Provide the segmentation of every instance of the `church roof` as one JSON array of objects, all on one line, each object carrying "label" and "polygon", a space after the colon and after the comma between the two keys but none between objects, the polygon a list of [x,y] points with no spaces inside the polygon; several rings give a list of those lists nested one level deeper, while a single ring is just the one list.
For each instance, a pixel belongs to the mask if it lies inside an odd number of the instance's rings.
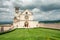
[{"label": "church roof", "polygon": [[27,9],[21,14],[27,14],[25,13],[32,15],[33,13]]}]

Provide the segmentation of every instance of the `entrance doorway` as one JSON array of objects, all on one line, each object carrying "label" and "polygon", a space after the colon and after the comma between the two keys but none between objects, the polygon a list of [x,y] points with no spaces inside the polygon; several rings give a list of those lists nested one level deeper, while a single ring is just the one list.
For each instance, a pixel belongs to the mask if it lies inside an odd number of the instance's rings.
[{"label": "entrance doorway", "polygon": [[29,25],[30,24],[26,21],[24,24],[24,27],[28,27]]}]

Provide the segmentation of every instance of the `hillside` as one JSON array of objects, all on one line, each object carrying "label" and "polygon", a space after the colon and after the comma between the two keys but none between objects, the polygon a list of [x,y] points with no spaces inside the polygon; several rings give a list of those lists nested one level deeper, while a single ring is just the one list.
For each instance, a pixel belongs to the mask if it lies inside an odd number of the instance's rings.
[{"label": "hillside", "polygon": [[10,21],[3,21],[5,22],[0,22],[0,24],[12,24],[14,22]]},{"label": "hillside", "polygon": [[60,23],[60,20],[54,20],[52,21],[39,21],[39,23]]},{"label": "hillside", "polygon": [[16,30],[9,33],[4,34],[0,35],[0,40],[60,40],[60,31],[58,30],[49,29],[39,28],[35,28],[31,29],[16,29]]}]

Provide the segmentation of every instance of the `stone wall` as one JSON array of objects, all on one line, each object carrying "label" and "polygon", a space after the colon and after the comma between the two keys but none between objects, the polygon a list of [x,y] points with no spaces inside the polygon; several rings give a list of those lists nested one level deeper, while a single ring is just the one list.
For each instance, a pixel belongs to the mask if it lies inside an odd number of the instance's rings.
[{"label": "stone wall", "polygon": [[8,26],[3,26],[1,27],[0,28],[0,32],[3,32],[8,31],[14,29],[14,28],[15,27],[11,26],[6,27]]},{"label": "stone wall", "polygon": [[60,29],[60,23],[41,23],[37,24],[40,25],[38,27],[50,28]]}]

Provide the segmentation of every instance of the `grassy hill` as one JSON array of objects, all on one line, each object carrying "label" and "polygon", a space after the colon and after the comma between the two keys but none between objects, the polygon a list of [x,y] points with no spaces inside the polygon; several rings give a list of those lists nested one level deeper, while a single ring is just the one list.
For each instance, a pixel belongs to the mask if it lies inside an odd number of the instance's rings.
[{"label": "grassy hill", "polygon": [[9,33],[4,34],[0,35],[0,40],[60,40],[60,31],[58,30],[49,29],[39,28],[35,28],[31,29],[16,29],[16,30]]}]

